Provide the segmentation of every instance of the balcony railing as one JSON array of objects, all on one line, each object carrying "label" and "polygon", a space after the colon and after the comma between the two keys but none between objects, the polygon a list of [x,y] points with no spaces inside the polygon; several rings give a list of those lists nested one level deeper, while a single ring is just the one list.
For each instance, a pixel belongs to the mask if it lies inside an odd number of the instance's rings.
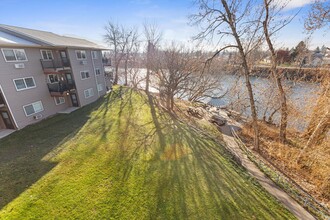
[{"label": "balcony railing", "polygon": [[73,89],[75,89],[75,85],[73,81],[71,82],[73,83],[61,82],[51,83],[47,83],[49,91],[51,94],[52,95],[63,95],[63,93],[68,92]]},{"label": "balcony railing", "polygon": [[45,71],[45,69],[53,69],[55,70],[60,68],[64,69],[69,67],[70,69],[71,65],[70,67],[70,62],[68,58],[63,58],[59,60],[53,60],[55,59],[49,60],[45,60],[41,59],[41,61],[40,59],[42,67]]},{"label": "balcony railing", "polygon": [[104,66],[111,66],[111,59],[106,58],[102,58],[102,62]]}]

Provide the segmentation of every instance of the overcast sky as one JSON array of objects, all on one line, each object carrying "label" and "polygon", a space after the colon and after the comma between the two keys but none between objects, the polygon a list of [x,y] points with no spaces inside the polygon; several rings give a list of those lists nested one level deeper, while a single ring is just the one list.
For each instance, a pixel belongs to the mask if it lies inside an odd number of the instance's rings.
[{"label": "overcast sky", "polygon": [[[0,23],[5,24],[49,31],[59,34],[73,36],[77,36],[91,40],[99,43],[103,42],[104,27],[109,19],[125,25],[140,27],[145,19],[156,22],[162,30],[164,35],[164,39],[188,42],[193,35],[197,33],[197,28],[188,25],[188,16],[196,10],[196,6],[193,5],[192,0],[103,0],[103,1],[79,0],[0,0]],[[291,24],[281,31],[277,39],[276,47],[291,47],[296,46],[299,42],[307,37],[303,29],[303,21],[312,0],[292,0],[286,9],[286,13],[292,13],[300,9],[301,11]],[[325,36],[330,34],[324,30],[318,32],[312,36],[310,47],[322,46],[324,44],[330,46],[330,38]]]}]

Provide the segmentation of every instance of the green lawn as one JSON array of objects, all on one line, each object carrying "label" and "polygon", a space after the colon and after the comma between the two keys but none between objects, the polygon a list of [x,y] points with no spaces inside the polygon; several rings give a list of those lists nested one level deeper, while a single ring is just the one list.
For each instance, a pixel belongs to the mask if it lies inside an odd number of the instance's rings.
[{"label": "green lawn", "polygon": [[0,141],[0,219],[150,219],[293,219],[294,217],[261,188],[246,172],[232,161],[222,146],[204,137],[156,107],[154,99],[123,87],[121,98],[118,87],[116,92],[106,96],[99,101],[67,115],[59,115],[19,131]]}]

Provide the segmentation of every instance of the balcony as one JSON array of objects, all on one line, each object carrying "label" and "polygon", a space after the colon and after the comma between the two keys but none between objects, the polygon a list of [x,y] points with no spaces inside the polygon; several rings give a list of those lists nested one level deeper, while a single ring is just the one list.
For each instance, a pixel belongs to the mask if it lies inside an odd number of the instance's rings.
[{"label": "balcony", "polygon": [[111,60],[112,59],[103,57],[102,60],[103,65],[106,66],[111,66]]},{"label": "balcony", "polygon": [[44,60],[42,59],[40,60],[43,70],[54,70],[56,71],[60,69],[64,70],[67,69],[71,68],[70,64],[70,60],[67,58],[63,58],[59,60],[50,59],[52,60]]},{"label": "balcony", "polygon": [[75,85],[73,81],[69,83],[63,81],[61,82],[51,83],[47,83],[48,89],[52,97],[57,96],[62,96],[66,95],[63,93],[69,92],[74,89],[75,89]]}]

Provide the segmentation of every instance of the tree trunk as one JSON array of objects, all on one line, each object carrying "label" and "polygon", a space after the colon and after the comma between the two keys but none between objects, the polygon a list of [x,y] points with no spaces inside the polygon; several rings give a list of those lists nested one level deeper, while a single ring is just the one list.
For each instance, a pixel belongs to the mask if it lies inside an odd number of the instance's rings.
[{"label": "tree trunk", "polygon": [[150,42],[148,39],[147,52],[147,58],[146,69],[147,67],[146,76],[146,84],[145,91],[148,92],[149,92],[149,88],[150,72]]},{"label": "tree trunk", "polygon": [[125,72],[124,73],[125,81],[124,85],[127,86],[128,84],[128,71],[127,73],[128,67],[128,57],[127,55],[125,62]]},{"label": "tree trunk", "polygon": [[246,55],[239,35],[237,32],[235,22],[233,16],[233,14],[229,8],[228,4],[225,0],[221,0],[222,4],[224,7],[228,16],[229,24],[232,31],[234,37],[236,41],[239,52],[242,59],[243,65],[244,70],[245,82],[248,92],[253,123],[254,135],[254,149],[258,151],[259,151],[259,134],[258,121],[256,109],[253,92],[249,77],[250,76],[250,72],[247,61]]},{"label": "tree trunk", "polygon": [[310,120],[309,124],[304,134],[304,136],[309,138],[311,136],[318,124],[318,123],[320,116],[326,114],[327,109],[330,104],[329,102],[330,98],[330,83],[325,83],[325,85],[321,94],[313,111],[312,116]]},{"label": "tree trunk", "polygon": [[116,63],[115,66],[115,71],[114,80],[113,84],[116,85],[118,84],[118,71],[119,67]]},{"label": "tree trunk", "polygon": [[[324,139],[329,129],[330,123],[330,116],[329,111],[323,116],[319,116],[322,117],[315,129],[314,131],[310,137],[306,145],[306,149],[307,148],[316,143],[319,141],[323,141],[321,140]],[[321,136],[323,135],[324,137],[322,138]]]},{"label": "tree trunk", "polygon": [[174,97],[172,93],[171,96],[171,101],[170,110],[173,111],[174,107]]},{"label": "tree trunk", "polygon": [[277,86],[279,90],[280,99],[281,103],[281,113],[280,130],[280,142],[283,144],[285,144],[286,140],[287,120],[288,116],[287,106],[286,95],[282,86],[281,79],[278,75],[276,78]]},{"label": "tree trunk", "polygon": [[280,98],[281,110],[281,116],[279,132],[280,141],[283,145],[286,141],[287,119],[288,115],[287,106],[286,95],[282,85],[281,78],[281,77],[278,72],[277,67],[277,58],[275,50],[271,41],[269,32],[268,28],[269,20],[269,3],[265,0],[264,0],[264,4],[266,12],[265,20],[263,22],[263,27],[264,33],[269,49],[271,53],[271,73],[276,83],[276,84]]},{"label": "tree trunk", "polygon": [[147,66],[146,79],[146,84],[145,91],[148,92],[149,92],[149,82],[150,78],[149,80],[150,76],[150,71],[148,67]]},{"label": "tree trunk", "polygon": [[250,105],[252,115],[254,134],[254,149],[257,151],[259,151],[259,131],[257,113],[254,99],[253,92],[249,77],[249,73],[246,73],[246,70],[245,72],[245,83],[248,90]]}]

